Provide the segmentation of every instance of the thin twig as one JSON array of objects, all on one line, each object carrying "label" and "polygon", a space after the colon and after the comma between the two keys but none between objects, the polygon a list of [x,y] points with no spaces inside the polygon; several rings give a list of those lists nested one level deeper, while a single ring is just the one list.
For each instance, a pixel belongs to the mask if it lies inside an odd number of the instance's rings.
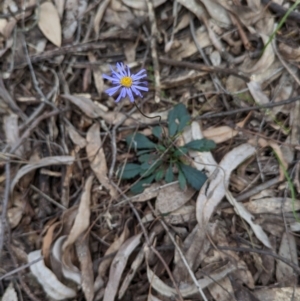
[{"label": "thin twig", "polygon": [[160,93],[161,95],[160,80],[159,63],[158,56],[156,46],[156,39],[158,36],[158,32],[156,22],[155,14],[152,0],[147,0],[148,11],[149,19],[151,26],[151,35],[150,39],[151,52],[154,70],[155,91],[155,102],[158,103],[160,102]]},{"label": "thin twig", "polygon": [[299,275],[300,275],[300,267],[299,267],[295,264],[285,258],[270,251],[257,249],[240,247],[236,247],[220,246],[216,246],[221,250],[227,250],[239,252],[251,252],[265,255],[274,257],[274,258],[279,260],[283,262],[289,266]]},{"label": "thin twig", "polygon": [[[163,220],[161,219],[159,219],[166,232],[167,232],[171,240],[179,254],[190,276],[198,290],[200,294],[204,301],[208,301],[204,293],[195,276],[188,263],[186,258],[181,249],[172,235],[169,230],[167,226]],[[155,212],[155,211],[151,203],[149,202],[148,201],[148,205],[153,212]]]},{"label": "thin twig", "polygon": [[[149,236],[145,227],[139,215],[139,214],[134,206],[127,196],[126,196],[118,186],[113,183],[112,183],[115,187],[125,199],[128,203],[130,207],[137,219],[140,225],[146,241],[148,247],[157,255],[157,251],[158,252],[152,245]],[[173,276],[170,270],[165,262],[161,256],[158,256],[158,258],[163,262],[161,263],[165,266],[167,273],[168,271],[169,276],[172,281],[174,286],[181,301],[183,301],[183,298],[180,292],[178,285],[177,285]]]},{"label": "thin twig", "polygon": [[238,113],[247,112],[254,110],[258,110],[266,108],[272,108],[278,106],[289,104],[297,101],[300,100],[300,95],[292,98],[290,98],[279,102],[273,103],[269,103],[257,106],[249,107],[245,108],[241,108],[225,112],[215,113],[209,113],[199,116],[194,119],[198,120],[207,119],[218,117],[223,117],[233,115]]},{"label": "thin twig", "polygon": [[0,259],[2,255],[3,244],[4,242],[5,231],[6,229],[9,225],[7,219],[7,209],[9,200],[10,192],[10,159],[7,159],[7,161],[5,165],[5,177],[6,175],[5,188],[3,202],[2,208],[0,232]]},{"label": "thin twig", "polygon": [[247,82],[249,82],[250,78],[242,73],[243,72],[236,71],[232,69],[209,66],[193,62],[179,61],[167,58],[159,58],[159,62],[163,63],[164,64],[182,68],[186,68],[194,70],[209,72],[219,73],[224,74],[230,74],[237,77],[242,79]]}]

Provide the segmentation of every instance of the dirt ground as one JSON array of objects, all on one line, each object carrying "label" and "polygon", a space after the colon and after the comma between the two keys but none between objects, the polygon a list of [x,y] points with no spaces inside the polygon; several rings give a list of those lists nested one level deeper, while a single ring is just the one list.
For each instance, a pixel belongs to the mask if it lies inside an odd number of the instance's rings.
[{"label": "dirt ground", "polygon": [[299,71],[300,55],[300,1],[272,0],[59,0],[1,0],[0,6],[0,295],[3,301],[28,300],[163,301],[170,300],[253,301],[300,300],[299,276],[300,186],[300,89]]}]

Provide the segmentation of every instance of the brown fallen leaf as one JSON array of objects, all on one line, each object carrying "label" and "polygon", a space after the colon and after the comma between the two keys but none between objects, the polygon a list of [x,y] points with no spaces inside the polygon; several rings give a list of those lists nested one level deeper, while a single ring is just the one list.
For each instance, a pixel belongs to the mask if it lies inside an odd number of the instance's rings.
[{"label": "brown fallen leaf", "polygon": [[[293,234],[285,232],[283,234],[278,254],[283,257],[290,261],[294,264],[298,266],[299,265],[297,251],[297,247],[295,238]],[[297,277],[294,272],[293,268],[289,266],[283,262],[277,259],[276,274],[277,281],[283,284],[287,285],[291,285],[296,284],[297,281]]]},{"label": "brown fallen leaf", "polygon": [[75,159],[74,157],[70,156],[54,156],[52,157],[46,157],[36,161],[28,164],[19,169],[17,173],[13,179],[11,183],[10,190],[12,194],[13,191],[15,186],[22,177],[28,173],[36,169],[52,165],[60,165],[64,164],[68,165],[73,163]]},{"label": "brown fallen leaf", "polygon": [[56,8],[53,4],[52,2],[46,1],[40,5],[39,14],[39,18],[38,25],[40,29],[47,39],[59,48],[61,45],[61,29],[60,18],[58,12]]},{"label": "brown fallen leaf", "polygon": [[113,199],[117,199],[116,198],[118,194],[115,188],[111,185],[107,176],[107,172],[108,172],[106,160],[100,135],[100,127],[98,123],[94,123],[89,129],[87,133],[86,142],[87,140],[86,150],[90,165],[98,180],[107,190],[109,190],[110,194]]},{"label": "brown fallen leaf", "polygon": [[[101,262],[98,268],[98,275],[94,283],[95,291],[99,290],[103,285],[104,283],[104,279],[106,272],[110,266],[111,263],[113,259],[113,257],[109,258],[110,257],[107,258]],[[122,234],[113,242],[105,253],[105,256],[110,254],[116,252],[124,242],[129,237],[130,233],[128,226],[129,220],[128,220],[125,225]]]},{"label": "brown fallen leaf", "polygon": [[92,301],[94,297],[94,278],[92,260],[89,245],[89,235],[82,234],[75,243],[77,256],[80,264],[80,268],[82,276],[82,281],[81,286],[85,296],[86,301]]},{"label": "brown fallen leaf", "polygon": [[112,263],[110,268],[109,279],[107,284],[105,290],[103,301],[114,301],[116,296],[120,280],[123,272],[126,266],[128,259],[131,254],[140,243],[141,238],[143,233],[140,233],[130,238],[123,243],[115,257]]},{"label": "brown fallen leaf", "polygon": [[77,214],[73,225],[69,235],[63,245],[63,250],[66,250],[66,248],[73,244],[78,238],[88,227],[90,223],[90,216],[91,194],[91,189],[94,176],[92,175],[87,178],[85,185],[84,190],[82,194]]}]

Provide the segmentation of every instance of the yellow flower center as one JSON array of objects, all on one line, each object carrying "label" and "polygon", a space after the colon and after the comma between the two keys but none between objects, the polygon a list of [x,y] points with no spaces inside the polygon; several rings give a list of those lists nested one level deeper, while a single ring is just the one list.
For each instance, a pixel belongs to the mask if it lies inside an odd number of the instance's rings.
[{"label": "yellow flower center", "polygon": [[121,85],[128,88],[131,87],[132,83],[132,78],[127,76],[123,77],[120,81]]}]

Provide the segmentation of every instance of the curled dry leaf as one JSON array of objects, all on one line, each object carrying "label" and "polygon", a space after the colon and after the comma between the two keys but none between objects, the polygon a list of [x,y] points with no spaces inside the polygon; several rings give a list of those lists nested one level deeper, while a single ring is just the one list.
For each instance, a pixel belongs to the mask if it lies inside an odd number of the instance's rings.
[{"label": "curled dry leaf", "polygon": [[[43,260],[41,260],[29,266],[32,273],[36,278],[41,285],[48,296],[56,300],[63,300],[76,297],[76,291],[66,286],[59,281],[53,272],[46,267]],[[32,262],[41,257],[41,250],[37,250],[28,254],[28,263]]]},{"label": "curled dry leaf", "polygon": [[50,258],[51,246],[55,238],[55,232],[57,228],[61,226],[61,222],[56,222],[49,227],[46,234],[43,239],[42,248],[42,252],[46,266],[50,267]]},{"label": "curled dry leaf", "polygon": [[62,46],[61,45],[61,29],[60,18],[56,8],[51,1],[46,1],[40,5],[39,18],[38,25],[40,29],[47,39],[51,42],[58,47]]},{"label": "curled dry leaf", "polygon": [[52,157],[46,157],[36,161],[28,164],[19,169],[16,175],[12,181],[10,188],[11,194],[13,191],[15,186],[22,177],[28,173],[36,169],[52,165],[60,165],[64,164],[69,165],[73,163],[75,158],[71,156],[54,156]]},{"label": "curled dry leaf", "polygon": [[[254,77],[253,80],[255,80],[255,75],[263,72],[269,68],[272,64],[274,62],[275,58],[274,49],[273,51],[272,43],[269,43],[269,44],[264,51],[262,55],[258,61],[250,67],[245,68],[241,67],[240,70],[241,71],[246,74],[252,75]],[[269,37],[263,34],[260,34],[261,37],[265,45],[269,41]]]},{"label": "curled dry leaf", "polygon": [[115,199],[118,194],[116,190],[109,182],[107,175],[107,165],[105,156],[101,139],[100,134],[100,128],[99,124],[95,123],[89,129],[87,133],[86,142],[87,140],[86,150],[90,165],[98,180],[105,188],[109,190],[111,197]]},{"label": "curled dry leaf", "polygon": [[134,236],[129,239],[121,246],[112,263],[110,268],[109,279],[106,287],[104,296],[103,301],[114,301],[116,296],[120,280],[123,272],[126,266],[127,262],[128,259],[131,254],[140,243],[140,238],[141,240],[142,233],[139,234]]},{"label": "curled dry leaf", "polygon": [[66,250],[66,248],[74,243],[77,239],[88,227],[90,223],[90,215],[91,193],[91,189],[94,176],[89,176],[86,181],[83,193],[82,194],[77,214],[72,228],[71,231],[63,245],[63,250]]},{"label": "curled dry leaf", "polygon": [[[99,68],[94,68],[92,69],[94,81],[98,93],[100,96],[104,89],[104,83],[103,79],[102,74]],[[89,62],[92,64],[94,64],[98,61],[97,60],[95,56],[92,52],[89,52],[88,55]]]},{"label": "curled dry leaf", "polygon": [[[81,274],[78,268],[72,263],[70,259],[71,255],[69,251],[71,250],[69,249],[65,250],[64,254],[62,254],[62,246],[65,241],[67,237],[67,235],[63,235],[56,240],[53,246],[52,251],[53,256],[57,262],[61,265],[61,270],[64,277],[73,281],[79,285],[81,285]],[[63,260],[63,255],[68,258],[66,259],[68,260]]]}]

